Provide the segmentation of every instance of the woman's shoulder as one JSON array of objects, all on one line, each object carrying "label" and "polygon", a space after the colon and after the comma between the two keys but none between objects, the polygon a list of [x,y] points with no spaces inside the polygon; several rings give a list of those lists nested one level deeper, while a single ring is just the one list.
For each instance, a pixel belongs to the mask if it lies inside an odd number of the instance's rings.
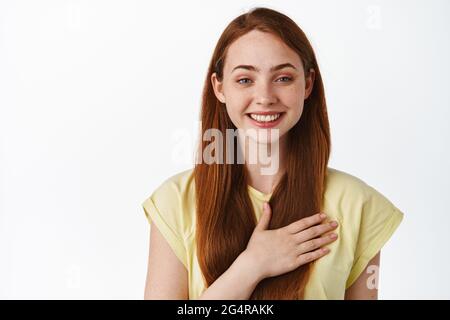
[{"label": "woman's shoulder", "polygon": [[154,190],[153,195],[155,197],[162,198],[169,197],[173,201],[175,200],[174,196],[175,197],[180,199],[190,193],[193,189],[193,169],[188,169],[177,173],[170,176],[161,182],[158,187]]},{"label": "woman's shoulder", "polygon": [[363,202],[375,197],[382,197],[387,200],[381,193],[365,181],[354,175],[334,168],[328,167],[325,182],[325,197],[335,198],[338,197],[342,200],[348,200],[353,202],[353,203],[358,201]]},{"label": "woman's shoulder", "polygon": [[177,229],[185,236],[189,235],[192,231],[194,219],[195,202],[193,180],[193,169],[189,169],[177,173],[163,180],[150,195],[144,201],[142,205],[148,212],[152,211],[157,213],[167,224]]},{"label": "woman's shoulder", "polygon": [[339,253],[339,260],[350,269],[346,284],[346,288],[350,287],[363,271],[371,260],[390,238],[400,224],[404,215],[387,197],[360,178],[340,170],[328,168],[326,179],[325,204],[324,212],[340,222],[336,231],[341,239],[329,246]]},{"label": "woman's shoulder", "polygon": [[327,209],[337,213],[340,218],[351,215],[354,221],[363,215],[370,216],[375,216],[378,212],[385,211],[399,211],[395,206],[384,194],[362,179],[352,174],[333,168],[328,167],[325,182],[325,190],[324,197]]}]

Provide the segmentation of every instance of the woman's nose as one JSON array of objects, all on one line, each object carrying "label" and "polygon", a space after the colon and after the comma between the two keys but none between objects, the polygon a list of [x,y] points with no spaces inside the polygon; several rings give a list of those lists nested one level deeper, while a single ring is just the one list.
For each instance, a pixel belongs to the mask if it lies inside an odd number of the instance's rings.
[{"label": "woman's nose", "polygon": [[270,85],[271,84],[260,84],[257,89],[255,94],[255,99],[257,104],[259,105],[263,105],[263,106],[275,104],[277,101],[276,95],[274,93]]}]

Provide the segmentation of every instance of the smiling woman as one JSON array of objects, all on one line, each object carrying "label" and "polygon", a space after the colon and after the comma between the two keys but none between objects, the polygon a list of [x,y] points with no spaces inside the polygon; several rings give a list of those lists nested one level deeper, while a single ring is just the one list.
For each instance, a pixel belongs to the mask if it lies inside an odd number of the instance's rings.
[{"label": "smiling woman", "polygon": [[[235,137],[240,143],[217,151],[233,155],[235,161],[239,152],[248,150],[247,139],[258,146],[268,145],[279,161],[276,171],[269,174],[261,174],[264,163],[260,161],[252,162],[252,147],[244,154],[245,162],[198,162],[193,169],[176,174],[161,184],[142,204],[151,226],[151,238],[145,298],[153,299],[376,299],[377,295],[379,252],[400,224],[404,214],[379,192],[358,178],[328,166],[331,144],[325,96],[320,70],[310,43],[298,25],[284,14],[267,8],[257,8],[234,19],[223,32],[212,55],[204,86],[201,115],[201,136],[213,129],[224,133],[230,129],[243,130]],[[200,138],[199,154],[203,155],[209,143]],[[262,135],[246,135],[249,130],[262,131]]]}]

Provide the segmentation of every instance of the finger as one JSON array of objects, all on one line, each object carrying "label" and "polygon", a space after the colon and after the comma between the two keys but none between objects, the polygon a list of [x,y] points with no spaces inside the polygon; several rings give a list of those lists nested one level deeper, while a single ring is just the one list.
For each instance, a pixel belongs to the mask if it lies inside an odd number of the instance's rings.
[{"label": "finger", "polygon": [[298,255],[297,257],[297,261],[299,265],[303,265],[310,262],[318,259],[322,257],[330,252],[330,249],[326,248],[321,248],[314,251]]},{"label": "finger", "polygon": [[270,222],[271,214],[271,210],[270,206],[268,202],[265,202],[263,205],[263,212],[257,225],[255,229],[260,230],[266,230],[268,227]]},{"label": "finger", "polygon": [[321,247],[327,244],[329,244],[335,241],[338,237],[338,235],[334,233],[330,233],[332,234],[325,235],[319,238],[314,239],[301,243],[298,247],[298,254],[301,254],[312,251]]},{"label": "finger", "polygon": [[294,235],[296,243],[301,243],[307,241],[311,239],[316,238],[329,231],[336,229],[338,225],[337,221],[333,221],[329,222],[323,223],[322,224],[315,226],[311,227],[296,234]]},{"label": "finger", "polygon": [[327,216],[323,213],[319,213],[312,216],[301,219],[292,223],[287,226],[289,232],[292,233],[296,233],[308,228],[319,223],[325,219],[326,217]]}]

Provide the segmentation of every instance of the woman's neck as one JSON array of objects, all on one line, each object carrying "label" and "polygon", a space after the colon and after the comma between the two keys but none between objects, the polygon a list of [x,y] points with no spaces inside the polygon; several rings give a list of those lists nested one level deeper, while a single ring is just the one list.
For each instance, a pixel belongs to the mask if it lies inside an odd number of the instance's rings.
[{"label": "woman's neck", "polygon": [[[279,139],[278,141],[267,144],[258,144],[256,149],[255,147],[251,148],[246,144],[245,160],[248,177],[248,184],[257,190],[263,193],[268,194],[272,193],[284,174],[286,163],[286,137],[284,136]],[[258,152],[258,157],[253,153]],[[262,158],[260,154],[264,154]]]}]

